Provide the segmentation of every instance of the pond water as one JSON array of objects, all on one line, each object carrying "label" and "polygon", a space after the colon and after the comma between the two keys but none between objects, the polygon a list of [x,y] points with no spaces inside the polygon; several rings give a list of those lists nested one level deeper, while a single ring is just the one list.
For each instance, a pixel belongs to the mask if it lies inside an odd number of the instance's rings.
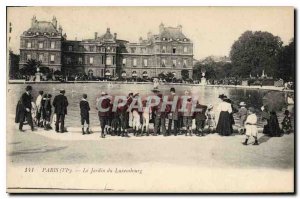
[{"label": "pond water", "polygon": [[[96,107],[96,98],[104,91],[111,95],[127,95],[130,91],[135,92],[139,92],[141,96],[152,95],[153,84],[113,84],[100,82],[102,83],[76,83],[52,84],[48,83],[38,84],[32,84],[33,90],[32,94],[35,100],[40,90],[42,90],[46,93],[50,93],[53,97],[59,93],[59,89],[65,89],[69,103],[68,110],[68,114],[65,122],[67,126],[80,127],[80,115],[79,102],[82,98],[82,94],[86,92],[91,107],[90,116],[91,126],[95,126],[99,124]],[[264,90],[217,87],[211,87],[183,85],[160,85],[159,90],[164,94],[168,95],[171,87],[175,87],[177,95],[183,95],[185,90],[189,90],[193,95],[198,97],[200,103],[205,105],[212,104],[215,108],[220,101],[218,97],[221,93],[227,95],[235,104],[239,104],[242,101],[246,102],[247,107],[252,106],[256,109],[257,115],[260,116],[260,108],[262,105],[262,99],[268,91]],[[27,84],[7,84],[7,111],[9,116],[13,117],[15,113],[15,107]],[[294,106],[288,106],[287,109],[289,109],[293,118],[294,112]],[[283,111],[278,112],[279,122],[281,122],[283,117]],[[239,119],[235,116],[236,123]],[[259,121],[259,126],[263,126],[262,125]]]}]

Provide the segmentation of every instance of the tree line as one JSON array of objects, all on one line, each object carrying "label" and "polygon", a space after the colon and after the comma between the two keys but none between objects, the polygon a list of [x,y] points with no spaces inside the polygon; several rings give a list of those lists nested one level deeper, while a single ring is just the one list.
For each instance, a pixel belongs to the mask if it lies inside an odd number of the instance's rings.
[{"label": "tree line", "polygon": [[282,79],[285,81],[295,81],[295,43],[293,38],[289,44],[284,46],[281,38],[268,32],[256,31],[246,31],[232,45],[230,53],[230,62],[217,62],[213,60],[205,60],[201,62],[197,62],[194,66],[193,73],[193,79],[201,79],[202,75],[202,71],[206,71],[206,78],[209,79],[240,78],[249,78],[250,76],[255,77],[261,76],[263,73],[276,79]]}]

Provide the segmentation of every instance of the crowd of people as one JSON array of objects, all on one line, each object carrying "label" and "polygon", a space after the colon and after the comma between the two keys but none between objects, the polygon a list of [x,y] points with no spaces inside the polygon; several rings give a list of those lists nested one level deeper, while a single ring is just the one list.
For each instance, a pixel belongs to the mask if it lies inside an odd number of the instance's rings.
[{"label": "crowd of people", "polygon": [[[236,114],[239,118],[239,134],[244,134],[246,137],[243,144],[248,146],[248,138],[254,137],[254,145],[258,145],[258,130],[257,125],[258,119],[255,109],[251,107],[246,108],[246,102],[240,102],[238,107],[224,94],[219,95],[220,102],[215,112],[212,104],[204,105],[190,95],[189,91],[185,91],[183,96],[176,95],[175,88],[171,88],[169,94],[164,96],[157,90],[153,91],[154,95],[150,98],[140,97],[139,93],[129,92],[128,96],[121,97],[115,96],[109,96],[106,92],[102,92],[96,103],[101,130],[100,138],[105,138],[106,135],[128,137],[130,132],[135,136],[154,136],[161,135],[166,136],[175,135],[173,136],[181,135],[190,136],[194,135],[201,136],[212,133],[217,133],[221,136],[228,136],[234,134],[233,126],[235,122],[233,115]],[[15,122],[19,124],[19,130],[23,131],[24,122],[27,121],[33,132],[35,130],[34,126],[48,130],[52,129],[51,122],[55,124],[55,132],[64,134],[67,130],[64,125],[65,117],[67,114],[68,100],[63,89],[54,98],[52,103],[51,100],[53,95],[40,91],[35,103],[31,94],[32,90],[32,86],[27,86],[17,105]],[[280,136],[284,133],[292,133],[292,128],[291,117],[288,110],[285,111],[285,116],[282,123],[282,128],[280,128],[277,116],[275,111],[269,111],[267,106],[262,106],[262,119],[265,123],[263,133],[272,136]],[[79,103],[82,131],[83,135],[92,133],[90,129],[90,122],[89,115],[90,107],[87,94],[83,94]],[[154,122],[154,129],[150,133],[149,124]],[[196,128],[192,129],[193,118],[194,119]],[[52,107],[54,108],[53,114]]]}]

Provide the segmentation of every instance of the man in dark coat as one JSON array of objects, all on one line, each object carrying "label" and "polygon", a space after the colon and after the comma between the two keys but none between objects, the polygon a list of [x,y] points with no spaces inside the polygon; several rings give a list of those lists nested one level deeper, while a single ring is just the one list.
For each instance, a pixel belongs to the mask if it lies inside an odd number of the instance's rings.
[{"label": "man in dark coat", "polygon": [[[169,107],[171,108],[171,112],[168,115],[169,122],[168,123],[168,131],[167,135],[170,135],[171,133],[172,124],[173,122],[174,132],[174,136],[177,136],[179,129],[179,124],[178,120],[179,116],[179,111],[178,111],[181,105],[180,104],[180,99],[179,101],[177,97],[176,107]],[[168,100],[170,103],[173,102],[174,99],[176,95],[175,88],[172,87],[170,90],[170,94],[168,98]]]},{"label": "man in dark coat", "polygon": [[61,123],[60,128],[60,132],[63,133],[67,131],[64,128],[64,123],[65,115],[67,114],[67,110],[68,102],[67,98],[65,95],[65,90],[61,89],[63,90],[60,90],[60,94],[56,96],[55,97],[53,101],[53,105],[55,110],[54,113],[55,113],[57,118],[56,117],[56,121],[55,128],[56,132],[59,132],[59,123]]},{"label": "man in dark coat", "polygon": [[32,93],[32,88],[31,86],[27,86],[26,88],[26,92],[22,94],[21,98],[18,104],[16,119],[17,118],[19,119],[15,121],[19,121],[19,130],[23,132],[22,128],[25,120],[25,117],[27,121],[30,126],[32,131],[34,131],[33,123],[32,118],[31,112],[32,106],[31,102],[32,100],[31,91]]},{"label": "man in dark coat", "polygon": [[207,106],[200,104],[198,100],[196,106],[196,107],[198,111],[196,111],[195,110],[194,115],[196,126],[196,133],[199,135],[203,136],[204,134],[204,132],[205,122],[207,118],[206,115]]}]

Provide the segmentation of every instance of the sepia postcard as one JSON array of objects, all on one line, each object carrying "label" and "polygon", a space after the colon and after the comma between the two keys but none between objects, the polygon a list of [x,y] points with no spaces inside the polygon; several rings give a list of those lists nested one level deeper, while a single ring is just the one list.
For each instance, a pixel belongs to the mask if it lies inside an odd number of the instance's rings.
[{"label": "sepia postcard", "polygon": [[277,193],[281,194],[295,193],[295,67],[295,42],[294,27],[295,11],[293,7],[39,7],[7,7],[7,51],[6,120],[7,193]]}]

